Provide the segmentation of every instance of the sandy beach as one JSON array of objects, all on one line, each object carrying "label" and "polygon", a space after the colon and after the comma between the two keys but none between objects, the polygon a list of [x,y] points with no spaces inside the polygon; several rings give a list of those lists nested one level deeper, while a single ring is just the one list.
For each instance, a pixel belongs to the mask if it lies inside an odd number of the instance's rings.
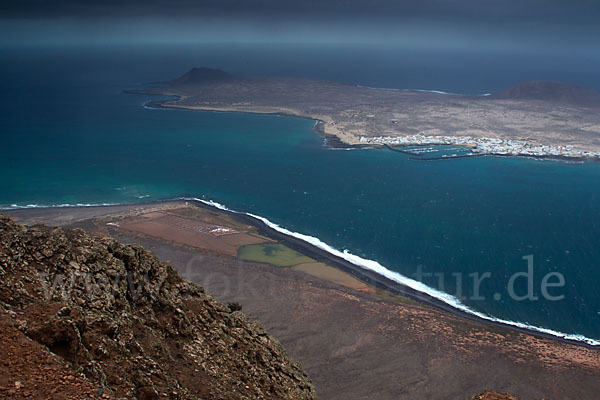
[{"label": "sandy beach", "polygon": [[291,355],[299,361],[311,377],[322,399],[395,398],[467,398],[486,389],[510,392],[522,398],[568,398],[595,399],[600,387],[600,352],[596,349],[501,327],[466,318],[419,294],[402,290],[377,276],[370,276],[302,242],[270,230],[251,219],[189,202],[177,201],[134,205],[13,210],[6,213],[21,223],[76,227],[98,235],[111,235],[123,242],[142,244],[163,259],[171,261],[183,277],[198,283],[223,302],[239,302],[246,313],[262,322],[271,334],[279,339]]}]

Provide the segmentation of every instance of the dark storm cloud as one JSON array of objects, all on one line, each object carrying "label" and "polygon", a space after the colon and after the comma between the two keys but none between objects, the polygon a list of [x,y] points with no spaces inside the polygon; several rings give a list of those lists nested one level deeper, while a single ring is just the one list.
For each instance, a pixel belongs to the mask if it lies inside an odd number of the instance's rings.
[{"label": "dark storm cloud", "polygon": [[465,20],[500,23],[546,23],[595,24],[600,16],[600,2],[593,0],[419,0],[412,1],[396,0],[333,0],[328,1],[306,0],[257,0],[253,1],[235,0],[144,0],[119,1],[115,0],[19,0],[5,3],[0,7],[0,16],[17,18],[82,17],[127,17],[140,16],[163,17],[191,16],[202,17],[232,17],[254,19],[263,19],[283,17],[301,19],[307,18],[330,19],[356,18],[407,19],[415,18],[438,19],[449,21],[456,20]]},{"label": "dark storm cloud", "polygon": [[134,0],[128,1],[106,0],[20,0],[0,5],[0,44],[15,45],[19,43],[40,44],[83,44],[129,42],[146,42],[159,43],[227,41],[234,42],[318,42],[391,43],[416,47],[462,48],[471,47],[498,49],[525,47],[535,50],[560,48],[565,49],[588,47],[591,52],[600,34],[600,1],[596,0],[387,0],[258,0],[254,1],[232,0]]}]

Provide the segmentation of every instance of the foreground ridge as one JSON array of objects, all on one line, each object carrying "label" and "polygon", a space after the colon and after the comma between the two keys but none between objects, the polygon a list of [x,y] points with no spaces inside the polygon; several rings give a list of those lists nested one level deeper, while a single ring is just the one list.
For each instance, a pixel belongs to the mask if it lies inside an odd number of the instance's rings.
[{"label": "foreground ridge", "polygon": [[508,393],[500,393],[492,391],[486,391],[482,393],[471,398],[473,399],[470,400],[520,400],[516,397],[515,397]]},{"label": "foreground ridge", "polygon": [[161,262],[151,253],[136,245],[123,245],[110,238],[89,236],[82,231],[38,226],[29,228],[14,224],[8,217],[0,216],[0,334],[4,343],[1,350],[0,397],[109,398],[234,399],[316,399],[315,388],[297,363],[290,360],[278,341],[267,334],[260,324],[216,301],[199,287],[182,279],[168,263]]}]

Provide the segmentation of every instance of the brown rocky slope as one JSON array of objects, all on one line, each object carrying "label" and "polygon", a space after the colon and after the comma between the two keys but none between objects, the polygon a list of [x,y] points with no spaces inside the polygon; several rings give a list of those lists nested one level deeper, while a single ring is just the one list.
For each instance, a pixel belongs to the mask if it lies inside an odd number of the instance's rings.
[{"label": "brown rocky slope", "polygon": [[208,399],[311,399],[316,397],[312,384],[298,364],[290,360],[277,340],[269,336],[258,323],[249,321],[245,315],[216,301],[197,286],[180,278],[173,268],[139,246],[123,245],[110,238],[92,237],[79,230],[52,229],[40,226],[28,228],[16,224],[0,215],[0,338],[4,344],[0,349],[0,398],[69,398]]}]

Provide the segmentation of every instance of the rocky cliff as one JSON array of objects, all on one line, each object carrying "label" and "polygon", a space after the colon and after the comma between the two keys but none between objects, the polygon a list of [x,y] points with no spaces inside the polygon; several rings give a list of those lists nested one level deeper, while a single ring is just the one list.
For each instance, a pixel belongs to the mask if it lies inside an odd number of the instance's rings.
[{"label": "rocky cliff", "polygon": [[482,393],[471,398],[470,400],[520,400],[516,397],[515,397],[508,393],[500,393],[492,391],[486,391]]},{"label": "rocky cliff", "polygon": [[138,246],[123,245],[110,238],[91,237],[82,231],[20,226],[0,215],[0,336],[4,345],[0,347],[0,398],[84,398],[191,399],[314,399],[315,391],[309,379],[297,363],[289,359],[281,345],[256,322],[249,321],[245,315],[216,301],[199,287],[182,279],[169,264],[160,262],[153,254]]}]

